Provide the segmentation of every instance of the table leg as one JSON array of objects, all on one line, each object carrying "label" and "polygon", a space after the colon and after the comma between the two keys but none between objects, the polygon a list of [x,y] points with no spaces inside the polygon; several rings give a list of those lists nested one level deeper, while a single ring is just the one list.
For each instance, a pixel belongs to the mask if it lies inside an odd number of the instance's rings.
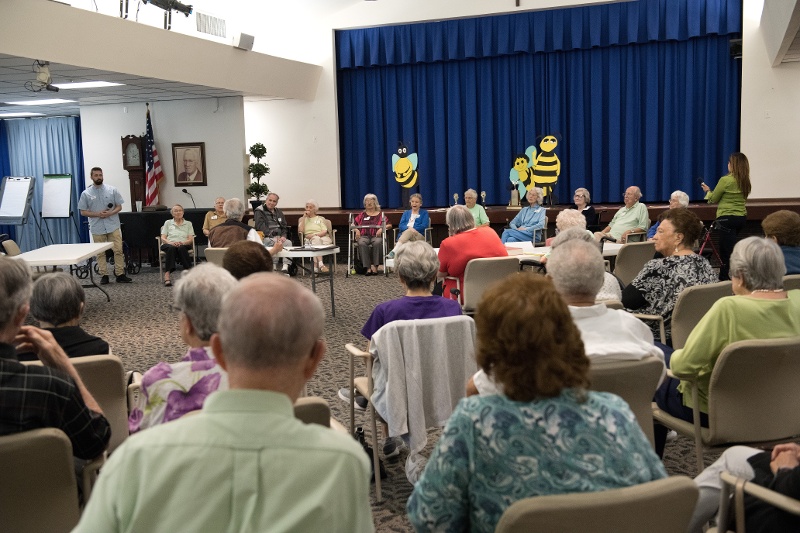
[{"label": "table leg", "polygon": [[330,287],[331,305],[332,317],[335,317],[335,312],[334,289],[334,266],[335,254],[329,254],[329,272],[330,280],[329,278]]},{"label": "table leg", "polygon": [[96,258],[92,257],[88,259],[87,264],[89,274],[89,278],[91,285],[82,285],[86,288],[90,288],[94,287],[102,291],[106,295],[108,303],[110,300],[110,295],[100,286],[96,283],[93,277],[93,267],[92,263]]}]

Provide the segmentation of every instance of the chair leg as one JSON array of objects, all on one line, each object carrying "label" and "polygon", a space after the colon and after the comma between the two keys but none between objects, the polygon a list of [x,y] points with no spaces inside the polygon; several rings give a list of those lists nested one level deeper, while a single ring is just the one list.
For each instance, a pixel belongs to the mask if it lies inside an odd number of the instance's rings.
[{"label": "chair leg", "polygon": [[697,462],[697,474],[699,475],[705,468],[703,454],[703,447],[702,436],[700,432],[696,432],[695,435],[696,460]]},{"label": "chair leg", "polygon": [[[369,402],[371,424],[371,428],[373,439],[373,468],[376,492],[376,499],[378,502],[382,501],[381,479],[380,472],[380,465],[378,453],[379,441],[377,430],[376,417],[372,401]],[[355,395],[351,393],[351,397]]]}]

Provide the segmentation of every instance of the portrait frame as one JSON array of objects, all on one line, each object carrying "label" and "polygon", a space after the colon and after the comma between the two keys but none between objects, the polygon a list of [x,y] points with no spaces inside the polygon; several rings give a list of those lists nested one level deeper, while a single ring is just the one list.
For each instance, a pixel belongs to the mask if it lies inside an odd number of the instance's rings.
[{"label": "portrait frame", "polygon": [[[205,142],[189,142],[187,143],[172,143],[172,147],[174,178],[174,187],[201,186],[207,186],[207,170],[205,154]],[[184,163],[184,157],[188,153],[195,160],[195,172],[192,173],[195,179],[191,179],[186,173]]]}]

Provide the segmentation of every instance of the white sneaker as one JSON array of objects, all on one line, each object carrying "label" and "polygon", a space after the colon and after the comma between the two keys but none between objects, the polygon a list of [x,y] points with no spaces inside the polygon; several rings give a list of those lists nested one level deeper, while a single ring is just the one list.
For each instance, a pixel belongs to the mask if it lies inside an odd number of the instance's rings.
[{"label": "white sneaker", "polygon": [[284,272],[288,272],[289,270],[289,266],[288,262],[284,262],[281,269]]}]

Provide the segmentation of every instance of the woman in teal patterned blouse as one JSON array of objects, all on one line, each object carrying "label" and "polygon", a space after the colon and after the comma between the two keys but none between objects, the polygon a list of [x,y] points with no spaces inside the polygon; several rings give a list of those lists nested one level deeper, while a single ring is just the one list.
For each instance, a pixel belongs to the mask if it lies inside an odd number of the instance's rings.
[{"label": "woman in teal patterned blouse", "polygon": [[587,391],[589,365],[580,336],[566,306],[548,279],[534,274],[521,274],[507,277],[485,293],[476,313],[478,365],[503,386],[504,394],[463,398],[450,418],[419,482],[415,487],[406,509],[416,531],[451,531],[492,532],[506,508],[518,500],[532,496],[596,491],[625,487],[667,477],[664,468],[626,403],[620,398],[609,393]]}]

